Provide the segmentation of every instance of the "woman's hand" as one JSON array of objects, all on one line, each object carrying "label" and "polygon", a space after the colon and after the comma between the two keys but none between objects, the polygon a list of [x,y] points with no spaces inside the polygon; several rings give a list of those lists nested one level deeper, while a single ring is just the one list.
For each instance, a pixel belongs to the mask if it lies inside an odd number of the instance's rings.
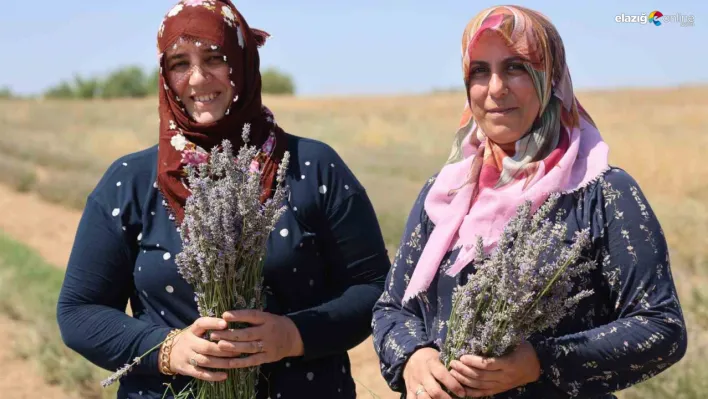
[{"label": "woman's hand", "polygon": [[462,356],[460,360],[451,362],[451,373],[461,384],[465,386],[468,397],[482,397],[494,395],[538,380],[541,372],[540,364],[533,346],[526,341],[510,354],[496,358],[483,358],[479,356],[469,355]]},{"label": "woman's hand", "polygon": [[464,397],[466,392],[464,388],[446,368],[439,359],[440,352],[432,348],[422,348],[413,353],[404,368],[403,375],[407,389],[406,399],[451,399],[452,397],[441,387],[440,383],[449,391],[460,397]]},{"label": "woman's hand", "polygon": [[223,330],[228,326],[224,320],[217,318],[203,317],[198,319],[187,329],[175,337],[170,356],[170,368],[173,372],[207,381],[224,381],[227,377],[226,373],[205,369],[210,368],[224,369],[229,368],[229,363],[233,354],[220,349],[216,343],[201,338],[208,330]]},{"label": "woman's hand", "polygon": [[303,342],[299,332],[293,321],[289,317],[254,310],[226,311],[222,317],[226,322],[243,322],[251,324],[251,327],[213,332],[210,337],[212,341],[218,341],[218,348],[234,357],[243,354],[251,354],[247,357],[235,358],[230,360],[229,367],[234,368],[241,368],[276,362],[286,357],[301,356],[304,352]]}]

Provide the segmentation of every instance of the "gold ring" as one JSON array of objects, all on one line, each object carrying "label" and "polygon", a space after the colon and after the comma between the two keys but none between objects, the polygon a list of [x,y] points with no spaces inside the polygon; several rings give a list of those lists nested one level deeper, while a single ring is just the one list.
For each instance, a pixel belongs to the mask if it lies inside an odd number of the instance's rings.
[{"label": "gold ring", "polygon": [[417,388],[417,389],[415,393],[416,397],[420,395],[421,394],[426,392],[425,388],[421,385]]}]

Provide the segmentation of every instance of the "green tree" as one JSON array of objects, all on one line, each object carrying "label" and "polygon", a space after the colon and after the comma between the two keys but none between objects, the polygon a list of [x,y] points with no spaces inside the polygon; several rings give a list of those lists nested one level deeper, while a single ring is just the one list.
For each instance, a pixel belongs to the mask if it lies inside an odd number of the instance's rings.
[{"label": "green tree", "polygon": [[157,95],[159,91],[159,68],[155,68],[152,72],[147,78],[145,83],[146,85],[146,90],[149,95]]},{"label": "green tree", "polygon": [[101,83],[98,79],[94,78],[89,78],[85,79],[80,76],[76,75],[74,79],[74,88],[73,86],[74,97],[82,99],[92,99],[98,97],[100,94],[101,87]]},{"label": "green tree", "polygon": [[138,98],[148,96],[148,91],[146,83],[146,74],[142,69],[136,66],[128,66],[117,70],[109,74],[104,81],[101,93],[101,97],[106,98]]},{"label": "green tree", "polygon": [[[63,81],[47,90],[44,95],[48,98],[63,99],[69,99],[73,98],[84,99],[102,98],[106,99],[119,98],[141,98],[150,95],[156,95],[159,91],[159,67],[150,71],[146,71],[137,66],[126,66],[115,70],[108,74],[103,80],[95,77],[87,78],[78,75],[74,76],[73,82]],[[296,89],[292,77],[274,68],[268,68],[262,72],[262,92],[268,94],[294,94]],[[13,95],[8,89],[0,89],[0,97]]]},{"label": "green tree", "polygon": [[66,81],[62,81],[57,85],[50,88],[45,92],[45,97],[49,98],[58,99],[66,99],[75,98],[75,93],[74,89],[71,84]]},{"label": "green tree", "polygon": [[268,94],[295,94],[295,85],[292,77],[274,68],[268,68],[261,73],[262,79],[262,92]]},{"label": "green tree", "polygon": [[5,87],[0,87],[0,99],[11,99],[15,97],[11,89],[7,86],[3,86]]}]

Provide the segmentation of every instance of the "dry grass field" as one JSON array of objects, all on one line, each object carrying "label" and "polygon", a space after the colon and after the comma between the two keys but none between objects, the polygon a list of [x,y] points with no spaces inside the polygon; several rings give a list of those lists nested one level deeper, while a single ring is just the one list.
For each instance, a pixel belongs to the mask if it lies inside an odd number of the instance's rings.
[{"label": "dry grass field", "polygon": [[[625,169],[637,180],[660,219],[670,246],[673,272],[679,285],[681,301],[687,314],[690,336],[689,353],[679,365],[647,383],[622,393],[622,398],[708,398],[708,361],[704,360],[708,333],[708,295],[699,291],[708,281],[708,166],[701,154],[708,146],[708,87],[682,87],[670,89],[581,92],[577,97],[594,118],[611,149],[611,164]],[[445,93],[406,97],[298,98],[266,97],[265,102],[274,112],[280,125],[293,134],[323,140],[336,149],[369,191],[381,223],[390,252],[394,253],[410,206],[424,181],[438,169],[447,156],[464,98],[464,93]],[[21,192],[29,192],[78,214],[85,198],[109,164],[117,157],[155,144],[157,139],[156,99],[84,102],[76,101],[0,101],[0,183]],[[378,365],[368,342],[353,352],[356,378],[382,398],[392,398],[378,374]],[[370,397],[363,388],[361,397]]]}]

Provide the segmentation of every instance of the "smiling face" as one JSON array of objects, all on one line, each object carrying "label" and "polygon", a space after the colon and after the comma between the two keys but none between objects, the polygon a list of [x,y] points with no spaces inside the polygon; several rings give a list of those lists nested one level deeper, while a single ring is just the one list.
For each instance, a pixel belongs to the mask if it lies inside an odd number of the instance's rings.
[{"label": "smiling face", "polygon": [[492,31],[483,33],[470,53],[469,86],[470,107],[473,117],[487,137],[498,144],[506,144],[515,142],[528,132],[539,113],[540,103],[532,78],[524,67],[522,58],[512,52],[502,37]]},{"label": "smiling face", "polygon": [[198,42],[184,41],[168,49],[165,54],[165,63],[167,83],[172,91],[177,94],[182,101],[190,117],[198,123],[212,123],[222,118],[234,100],[236,93],[230,78],[230,66],[225,60],[224,54],[205,44],[197,45]]}]

